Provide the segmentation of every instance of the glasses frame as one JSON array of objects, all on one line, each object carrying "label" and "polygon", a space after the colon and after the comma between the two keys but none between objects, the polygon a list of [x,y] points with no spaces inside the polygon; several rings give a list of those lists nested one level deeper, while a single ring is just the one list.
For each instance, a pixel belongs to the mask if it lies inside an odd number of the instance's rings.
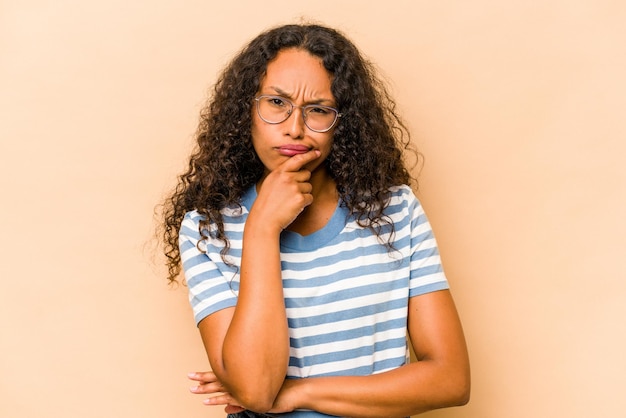
[{"label": "glasses frame", "polygon": [[[269,124],[279,124],[284,122],[294,113],[294,109],[298,108],[301,109],[301,113],[305,126],[313,132],[322,133],[328,132],[336,125],[339,118],[343,116],[336,108],[329,106],[317,104],[313,104],[300,106],[295,105],[292,101],[281,96],[273,95],[260,95],[255,98],[257,114],[263,121]],[[286,116],[283,120],[276,122],[269,121],[261,115],[260,106],[260,100],[264,98],[274,98],[279,99],[291,105],[291,107]],[[335,117],[331,125],[327,129],[321,130],[311,128],[307,122],[306,110],[310,108],[321,108],[333,111],[335,113]]]}]

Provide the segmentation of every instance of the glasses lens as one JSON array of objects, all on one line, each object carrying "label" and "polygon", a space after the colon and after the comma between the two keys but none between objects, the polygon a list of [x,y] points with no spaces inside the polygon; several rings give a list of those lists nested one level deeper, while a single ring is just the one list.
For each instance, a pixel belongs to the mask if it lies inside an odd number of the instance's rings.
[{"label": "glasses lens", "polygon": [[304,114],[305,122],[310,129],[316,131],[328,131],[333,125],[337,118],[337,111],[333,108],[327,107],[325,106],[312,105],[308,106],[305,106],[303,110]]},{"label": "glasses lens", "polygon": [[271,96],[261,96],[257,98],[259,116],[266,122],[274,124],[280,123],[287,119],[291,113],[293,108],[291,103],[279,97]]}]

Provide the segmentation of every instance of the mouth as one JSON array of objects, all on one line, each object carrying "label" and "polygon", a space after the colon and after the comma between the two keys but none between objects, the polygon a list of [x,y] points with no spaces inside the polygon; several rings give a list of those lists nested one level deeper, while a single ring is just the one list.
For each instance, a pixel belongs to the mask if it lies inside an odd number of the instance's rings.
[{"label": "mouth", "polygon": [[289,157],[305,153],[311,150],[312,149],[308,147],[303,145],[283,145],[285,146],[276,147],[276,149],[279,153],[280,154],[284,156],[289,156]]}]

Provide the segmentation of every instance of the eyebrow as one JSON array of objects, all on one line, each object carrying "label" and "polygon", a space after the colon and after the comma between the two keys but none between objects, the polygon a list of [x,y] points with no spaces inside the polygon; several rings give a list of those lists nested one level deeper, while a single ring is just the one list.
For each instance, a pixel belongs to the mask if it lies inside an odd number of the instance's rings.
[{"label": "eyebrow", "polygon": [[[275,86],[269,86],[268,88],[273,90],[277,95],[284,97],[288,99],[293,100],[293,99],[292,95],[286,92],[280,88]],[[319,98],[307,102],[307,103],[314,104],[328,104],[332,105],[334,104],[334,100],[325,98]]]}]

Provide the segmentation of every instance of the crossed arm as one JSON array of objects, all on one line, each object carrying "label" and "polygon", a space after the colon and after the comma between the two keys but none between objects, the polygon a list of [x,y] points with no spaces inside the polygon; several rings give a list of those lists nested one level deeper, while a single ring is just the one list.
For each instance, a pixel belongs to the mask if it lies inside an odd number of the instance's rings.
[{"label": "crossed arm", "polygon": [[[297,409],[311,409],[331,415],[357,417],[400,417],[417,414],[434,409],[465,404],[469,400],[470,384],[469,362],[461,325],[449,291],[439,291],[412,298],[409,307],[409,333],[418,361],[384,373],[367,376],[346,376],[299,379],[289,379],[284,381],[270,408],[264,408],[258,412],[287,412]],[[218,392],[227,392],[209,398],[205,403],[209,405],[230,405],[231,412],[234,404],[246,409],[253,409],[230,392],[227,386],[222,385],[216,373],[196,373],[192,378],[200,383],[192,392],[212,395]]]}]

